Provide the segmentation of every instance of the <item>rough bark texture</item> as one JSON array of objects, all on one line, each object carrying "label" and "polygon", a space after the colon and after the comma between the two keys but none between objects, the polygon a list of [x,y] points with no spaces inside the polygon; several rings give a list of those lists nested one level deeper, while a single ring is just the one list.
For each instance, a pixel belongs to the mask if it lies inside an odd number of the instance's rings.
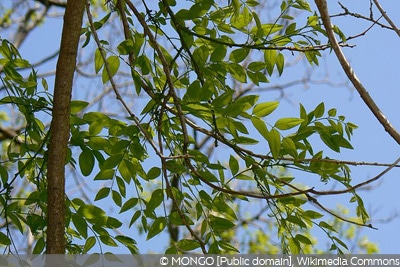
[{"label": "rough bark texture", "polygon": [[83,15],[85,4],[85,0],[68,0],[65,13],[59,57],[57,62],[54,95],[54,102],[50,134],[50,142],[48,154],[48,196],[47,241],[46,254],[65,254],[65,166],[70,128],[69,122],[71,97],[73,78],[75,70],[77,53]]}]

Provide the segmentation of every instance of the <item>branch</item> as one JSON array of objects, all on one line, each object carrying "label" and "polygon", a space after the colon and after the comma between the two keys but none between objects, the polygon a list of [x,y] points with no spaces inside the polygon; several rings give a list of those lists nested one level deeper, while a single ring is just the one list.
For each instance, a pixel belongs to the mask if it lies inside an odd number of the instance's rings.
[{"label": "branch", "polygon": [[[25,15],[25,18],[18,28],[17,33],[16,31],[14,39],[13,43],[16,48],[20,48],[19,47],[26,38],[29,33],[42,21],[47,13],[48,9],[48,7],[46,7],[40,14],[36,14],[36,10],[34,9],[29,9]],[[30,22],[32,17],[34,17],[34,21]]]},{"label": "branch", "polygon": [[369,94],[368,92],[356,75],[350,64],[345,56],[342,51],[335,37],[335,36],[330,19],[326,0],[314,0],[318,8],[330,42],[333,49],[344,71],[358,92],[361,98],[391,137],[400,145],[400,134],[394,127],[386,117]]},{"label": "branch", "polygon": [[60,52],[56,68],[56,73],[54,89],[54,101],[50,131],[50,139],[48,155],[47,187],[48,185],[47,228],[46,253],[51,254],[64,254],[66,242],[65,237],[65,166],[67,155],[68,142],[70,131],[70,108],[73,79],[75,70],[78,47],[85,5],[82,0],[69,0],[64,16],[64,22],[60,48]]},{"label": "branch", "polygon": [[312,189],[308,190],[310,192],[317,195],[331,195],[348,193],[349,192],[354,191],[371,183],[381,178],[382,177],[392,169],[397,166],[399,165],[396,165],[400,162],[400,158],[398,158],[398,159],[384,170],[377,175],[370,179],[350,187],[344,190],[328,191],[319,191]]},{"label": "branch", "polygon": [[18,134],[20,133],[21,129],[17,129],[5,128],[0,126],[0,141],[2,141],[6,139],[10,139],[14,141],[19,144],[22,144],[24,141],[20,138]]},{"label": "branch", "polygon": [[391,26],[398,36],[400,37],[400,31],[396,26],[394,23],[387,14],[381,6],[379,2],[377,1],[379,0],[373,0],[378,9],[381,13],[382,15],[385,19]]},{"label": "branch", "polygon": [[41,3],[45,6],[47,7],[54,6],[66,8],[67,4],[67,1],[63,2],[59,1],[47,0],[36,0],[36,1]]},{"label": "branch", "polygon": [[[187,33],[202,39],[229,47],[236,47],[252,49],[261,50],[270,50],[287,51],[298,52],[317,51],[321,51],[326,50],[331,48],[328,44],[298,47],[292,46],[278,46],[274,45],[266,46],[268,43],[259,44],[235,43],[228,42],[218,39],[202,35],[192,31],[189,29],[180,25],[176,25],[182,30],[186,31]],[[341,43],[339,46],[352,48],[354,45],[347,44]]]}]

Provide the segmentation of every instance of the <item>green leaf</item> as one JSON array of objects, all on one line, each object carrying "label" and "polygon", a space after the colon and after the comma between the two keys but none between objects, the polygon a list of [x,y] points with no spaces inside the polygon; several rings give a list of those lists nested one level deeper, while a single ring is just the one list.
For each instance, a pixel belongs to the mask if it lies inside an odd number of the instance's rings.
[{"label": "green leaf", "polygon": [[337,113],[337,110],[334,108],[333,108],[328,111],[328,115],[331,117],[335,117]]},{"label": "green leaf", "polygon": [[94,236],[90,236],[92,237],[87,238],[84,245],[84,253],[87,253],[96,243],[96,238]]},{"label": "green leaf", "polygon": [[286,137],[282,139],[282,146],[283,148],[287,153],[295,158],[296,158],[298,154],[297,153],[297,149],[296,145],[293,140],[289,137]]},{"label": "green leaf", "polygon": [[297,118],[280,118],[282,119],[278,119],[274,126],[275,127],[281,130],[287,130],[292,128],[302,123],[303,121],[303,119]]},{"label": "green leaf", "polygon": [[87,239],[87,230],[88,226],[86,220],[81,217],[81,216],[74,214],[72,214],[72,221],[79,234],[81,234],[83,238]]},{"label": "green leaf", "polygon": [[278,159],[280,155],[281,145],[280,133],[275,129],[272,129],[268,134],[267,139],[272,155],[276,161]]},{"label": "green leaf", "polygon": [[106,213],[100,208],[96,206],[88,204],[85,204],[78,209],[78,214],[90,220],[93,219],[98,219],[104,217]]},{"label": "green leaf", "polygon": [[104,61],[102,56],[101,51],[98,47],[95,51],[95,55],[94,59],[95,63],[95,73],[97,74],[100,70],[104,64]]},{"label": "green leaf", "polygon": [[221,248],[225,250],[224,253],[232,252],[239,253],[241,252],[235,247],[235,246],[228,242],[223,241],[219,241],[218,243]]},{"label": "green leaf", "polygon": [[8,181],[8,172],[1,164],[0,166],[0,175],[2,183],[2,184],[6,184]]},{"label": "green leaf", "polygon": [[126,195],[126,186],[124,181],[121,177],[117,176],[116,179],[120,195],[121,194],[125,199]]},{"label": "green leaf", "polygon": [[162,189],[156,189],[152,194],[150,199],[147,203],[147,209],[145,210],[146,214],[150,214],[163,202],[164,198],[164,193]]},{"label": "green leaf", "polygon": [[44,237],[40,237],[37,241],[35,247],[33,249],[32,254],[39,254],[44,251],[45,246],[45,242]]},{"label": "green leaf", "polygon": [[[116,74],[118,70],[120,65],[120,61],[118,57],[116,56],[111,56],[107,58],[108,71],[107,70],[106,68],[103,68],[102,77],[102,81],[104,85],[107,81],[108,81]],[[108,72],[109,71],[109,74]]]},{"label": "green leaf", "polygon": [[290,238],[288,242],[288,243],[290,250],[291,254],[299,254],[300,252],[300,245],[299,241],[294,238]]},{"label": "green leaf", "polygon": [[314,113],[315,117],[318,118],[322,117],[325,111],[325,109],[324,102],[322,102],[315,108]]},{"label": "green leaf", "polygon": [[257,117],[252,117],[251,120],[253,124],[253,125],[260,134],[268,141],[269,133],[265,122]]},{"label": "green leaf", "polygon": [[137,210],[131,218],[129,225],[130,228],[136,221],[140,216],[141,218],[142,212],[139,210]]},{"label": "green leaf", "polygon": [[76,100],[72,100],[71,103],[71,114],[76,114],[83,110],[85,108],[89,105],[89,103],[85,101]]},{"label": "green leaf", "polygon": [[117,229],[117,228],[121,227],[122,223],[122,222],[115,218],[108,216],[106,216],[105,225],[106,226],[109,228],[113,229]]},{"label": "green leaf", "polygon": [[9,246],[11,243],[11,241],[7,235],[6,235],[2,232],[0,232],[0,244],[7,246]]},{"label": "green leaf", "polygon": [[126,39],[119,44],[117,48],[120,54],[124,55],[128,55],[130,53],[134,51],[134,44],[132,39]]},{"label": "green leaf", "polygon": [[222,45],[217,45],[214,50],[211,54],[210,60],[214,62],[218,62],[223,60],[225,58],[227,51],[227,50],[226,46]]},{"label": "green leaf", "polygon": [[332,226],[324,221],[321,221],[319,224],[319,226],[333,232],[337,232],[337,230]]},{"label": "green leaf", "polygon": [[308,245],[312,245],[312,244],[311,240],[307,237],[301,234],[296,234],[295,239],[301,243]]},{"label": "green leaf", "polygon": [[116,237],[115,235],[115,239],[121,243],[128,246],[130,245],[134,245],[137,244],[135,240],[133,238],[126,236],[121,235],[117,235]]},{"label": "green leaf", "polygon": [[123,155],[118,154],[116,155],[112,155],[105,160],[101,165],[101,169],[107,170],[105,169],[111,169],[115,168],[118,164],[120,164],[123,158]]},{"label": "green leaf", "polygon": [[229,167],[231,171],[232,175],[234,175],[238,173],[239,169],[239,165],[238,161],[234,156],[230,155],[229,162]]},{"label": "green leaf", "polygon": [[266,69],[269,75],[271,76],[273,72],[274,67],[276,63],[278,53],[276,50],[272,49],[268,49],[264,51],[264,60],[266,65]]},{"label": "green leaf", "polygon": [[100,235],[100,238],[101,242],[105,244],[106,245],[114,247],[117,247],[118,245],[113,239],[110,235]]},{"label": "green leaf", "polygon": [[159,217],[157,218],[156,218],[149,230],[146,241],[147,240],[148,240],[155,236],[165,229],[167,222],[165,217]]},{"label": "green leaf", "polygon": [[278,55],[276,59],[276,65],[279,75],[282,75],[284,67],[285,62],[284,57],[285,56],[281,53],[278,53]]},{"label": "green leaf", "polygon": [[229,63],[227,66],[229,71],[233,78],[239,82],[244,83],[248,82],[247,81],[246,69],[242,66],[240,64],[234,63]]},{"label": "green leaf", "polygon": [[264,117],[269,115],[270,114],[278,107],[279,103],[278,101],[273,101],[275,102],[266,102],[258,104],[254,106],[252,114],[255,116],[260,117]]},{"label": "green leaf", "polygon": [[233,62],[235,63],[239,63],[243,61],[247,56],[249,53],[249,49],[244,48],[240,48],[231,52],[229,59]]},{"label": "green leaf", "polygon": [[340,245],[348,250],[348,248],[346,244],[340,239],[334,236],[331,237],[336,240]]},{"label": "green leaf", "polygon": [[89,176],[93,170],[95,161],[94,155],[90,149],[84,149],[80,155],[79,158],[79,164],[81,171],[84,176]]},{"label": "green leaf", "polygon": [[182,239],[178,241],[176,245],[181,249],[185,251],[190,251],[199,248],[200,246],[199,242],[197,240],[189,239]]},{"label": "green leaf", "polygon": [[307,226],[299,217],[290,215],[288,217],[287,215],[286,221],[290,222],[299,226],[302,228],[307,228]]},{"label": "green leaf", "polygon": [[161,175],[161,169],[157,167],[152,167],[147,174],[146,177],[147,180],[151,180],[155,179]]},{"label": "green leaf", "polygon": [[124,159],[119,163],[118,168],[118,169],[123,179],[128,183],[129,183],[132,178],[133,177],[134,177],[137,172],[137,168],[135,166],[131,161]]},{"label": "green leaf", "polygon": [[112,198],[114,202],[117,206],[121,207],[122,203],[122,198],[120,194],[120,193],[115,190],[112,190]]},{"label": "green leaf", "polygon": [[195,60],[197,65],[203,66],[205,65],[208,59],[209,55],[210,54],[208,49],[207,46],[204,45],[194,50],[193,55],[194,60]]},{"label": "green leaf", "polygon": [[138,202],[138,198],[130,198],[129,200],[125,202],[121,208],[120,212],[118,213],[122,213],[133,208]]},{"label": "green leaf", "polygon": [[333,135],[331,135],[328,133],[324,131],[319,131],[320,139],[331,149],[336,152],[340,152],[340,147]]},{"label": "green leaf", "polygon": [[106,187],[104,187],[100,189],[96,195],[94,200],[96,201],[102,199],[106,198],[109,194],[110,192],[110,188]]},{"label": "green leaf", "polygon": [[215,216],[213,215],[209,215],[210,225],[214,231],[225,231],[230,229],[234,227],[236,225],[232,222],[224,218]]},{"label": "green leaf", "polygon": [[92,122],[89,127],[89,134],[93,136],[95,136],[99,134],[103,129],[105,126],[105,122],[101,120],[97,120],[97,121]]},{"label": "green leaf", "polygon": [[114,178],[115,170],[111,169],[104,169],[106,170],[102,170],[95,176],[94,180],[112,180]]},{"label": "green leaf", "polygon": [[179,162],[175,160],[169,160],[166,162],[166,166],[168,170],[174,173],[183,173],[185,170],[183,163]]},{"label": "green leaf", "polygon": [[307,210],[302,213],[302,214],[305,218],[314,219],[318,219],[323,217],[324,215],[318,212],[311,210]]}]

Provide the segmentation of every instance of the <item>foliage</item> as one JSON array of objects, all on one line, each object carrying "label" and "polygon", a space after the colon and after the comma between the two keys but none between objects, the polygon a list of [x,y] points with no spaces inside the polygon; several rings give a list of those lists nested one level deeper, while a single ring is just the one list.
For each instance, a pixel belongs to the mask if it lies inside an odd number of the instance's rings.
[{"label": "foliage", "polygon": [[[158,1],[158,7],[149,7],[143,3],[141,10],[128,1],[108,1],[108,10],[96,19],[88,9],[86,25],[82,28],[82,49],[94,54],[91,70],[105,86],[109,86],[125,111],[117,115],[91,109],[91,102],[75,98],[71,105],[69,155],[66,161],[92,189],[101,184],[91,200],[66,195],[67,216],[66,221],[67,252],[72,253],[87,253],[107,247],[125,246],[131,253],[138,253],[137,241],[130,236],[114,231],[123,227],[139,227],[149,239],[158,238],[162,232],[168,232],[172,238],[166,253],[197,251],[205,253],[263,252],[272,253],[319,252],[312,231],[324,232],[330,241],[329,251],[344,253],[348,248],[338,229],[350,221],[359,226],[366,226],[369,218],[361,198],[353,188],[349,166],[324,155],[352,148],[350,139],[357,126],[322,102],[310,111],[300,104],[299,114],[273,119],[280,102],[264,99],[259,95],[238,90],[239,85],[260,86],[283,74],[287,55],[291,53],[303,53],[310,65],[318,65],[322,50],[330,47],[322,43],[325,32],[318,17],[305,0],[282,1],[275,19],[267,21],[257,13],[258,2],[233,0],[225,4],[210,0],[187,2],[181,5],[173,0]],[[14,246],[14,229],[25,235],[28,228],[36,240],[32,253],[43,253],[45,248],[47,203],[46,176],[49,126],[45,124],[50,111],[54,108],[46,80],[38,78],[35,70],[9,41],[3,39],[0,49],[1,80],[6,94],[0,103],[18,110],[24,118],[23,127],[4,148],[5,157],[0,168],[1,181],[0,200],[5,232],[0,233],[0,243],[10,251]],[[322,205],[316,196],[337,193],[315,190],[314,184],[340,183],[350,195],[349,201],[356,204],[357,219],[352,221]],[[268,221],[262,230],[252,231],[254,235],[241,246],[235,245],[234,235],[243,231],[242,227],[266,217]],[[134,85],[134,97],[147,102],[134,110],[116,82],[126,76]],[[121,21],[118,25],[125,35],[107,39],[108,24],[115,17]],[[307,12],[308,18],[303,25],[290,15],[292,11]],[[103,206],[104,200],[120,213],[112,216]],[[300,176],[315,177],[320,179],[305,185]],[[318,143],[325,144],[325,151],[315,151]],[[16,190],[22,183],[26,191]],[[273,242],[274,234],[279,241],[279,245]],[[344,40],[343,33],[337,30],[337,34]],[[265,244],[262,249],[254,244]]]}]

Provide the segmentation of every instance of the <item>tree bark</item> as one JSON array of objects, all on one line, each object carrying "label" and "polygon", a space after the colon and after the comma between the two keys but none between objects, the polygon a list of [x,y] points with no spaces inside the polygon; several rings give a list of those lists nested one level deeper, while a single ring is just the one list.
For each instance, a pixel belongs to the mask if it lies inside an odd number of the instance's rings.
[{"label": "tree bark", "polygon": [[48,189],[47,226],[46,254],[65,254],[65,168],[68,142],[70,131],[70,105],[73,80],[75,69],[78,46],[85,4],[85,0],[68,0],[66,10],[64,16],[64,22],[59,56],[56,68],[56,72],[54,92],[54,97],[51,126],[50,131],[50,141],[48,155],[47,183]]}]

